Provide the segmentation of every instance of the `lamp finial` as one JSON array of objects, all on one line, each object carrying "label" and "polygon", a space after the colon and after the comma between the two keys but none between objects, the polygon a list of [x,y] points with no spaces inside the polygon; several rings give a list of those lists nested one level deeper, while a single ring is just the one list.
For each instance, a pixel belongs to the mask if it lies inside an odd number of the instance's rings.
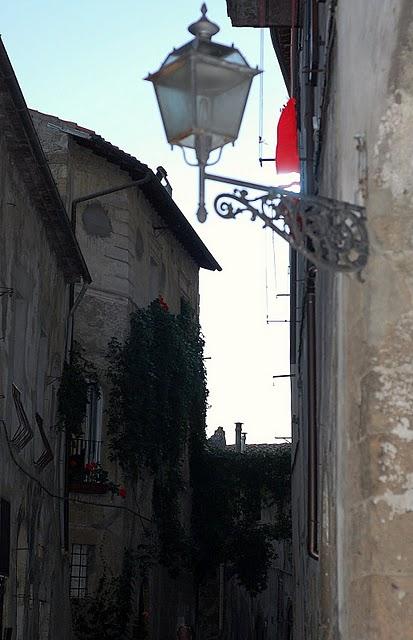
[{"label": "lamp finial", "polygon": [[201,18],[196,22],[191,24],[188,28],[189,32],[193,34],[197,38],[201,40],[211,40],[211,37],[218,33],[220,29],[217,24],[210,21],[206,16],[207,11],[207,7],[204,2],[201,7]]}]

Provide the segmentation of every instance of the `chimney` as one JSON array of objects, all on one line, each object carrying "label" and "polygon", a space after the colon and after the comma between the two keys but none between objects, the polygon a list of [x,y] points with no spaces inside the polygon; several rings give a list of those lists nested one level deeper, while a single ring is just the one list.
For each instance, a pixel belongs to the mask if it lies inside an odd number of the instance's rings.
[{"label": "chimney", "polygon": [[236,452],[241,452],[241,436],[243,423],[239,422],[235,422],[235,448]]},{"label": "chimney", "polygon": [[245,453],[246,449],[246,439],[247,433],[245,432],[243,432],[241,436],[241,453]]}]

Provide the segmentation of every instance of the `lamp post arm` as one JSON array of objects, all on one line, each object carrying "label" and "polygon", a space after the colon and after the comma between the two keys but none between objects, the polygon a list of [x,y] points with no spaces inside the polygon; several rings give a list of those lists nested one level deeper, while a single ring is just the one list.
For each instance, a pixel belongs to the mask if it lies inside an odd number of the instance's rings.
[{"label": "lamp post arm", "polygon": [[272,186],[264,185],[257,183],[253,183],[241,180],[234,178],[227,178],[222,176],[218,176],[213,174],[205,173],[205,180],[209,180],[224,183],[229,184],[233,186],[235,185],[249,189],[268,192],[276,192],[282,195],[291,195],[295,193],[284,189]]},{"label": "lamp post arm", "polygon": [[[205,179],[246,188],[234,189],[232,193],[222,193],[215,198],[214,207],[217,214],[224,219],[231,219],[244,212],[249,211],[252,222],[259,218],[264,224],[264,228],[269,227],[312,263],[322,268],[338,272],[355,272],[360,274],[367,264],[369,252],[369,244],[365,208],[360,206],[324,197],[291,192],[281,188],[253,183],[209,174],[205,174]],[[264,192],[262,195],[251,197],[246,189]]]}]

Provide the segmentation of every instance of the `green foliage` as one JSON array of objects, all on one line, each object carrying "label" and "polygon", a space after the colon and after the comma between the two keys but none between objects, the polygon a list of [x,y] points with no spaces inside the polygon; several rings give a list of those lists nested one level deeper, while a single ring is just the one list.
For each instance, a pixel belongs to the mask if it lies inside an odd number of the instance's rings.
[{"label": "green foliage", "polygon": [[227,545],[227,560],[232,563],[239,582],[252,596],[264,590],[267,586],[267,580],[268,570],[272,560],[276,556],[273,549],[274,531],[270,525],[253,525],[241,520],[233,529],[230,537],[231,545]]},{"label": "green foliage", "polygon": [[169,312],[166,303],[161,299],[157,299],[146,309],[139,309],[131,316],[130,333],[123,346],[114,338],[109,345],[109,367],[108,374],[112,384],[109,412],[108,430],[111,438],[110,444],[113,457],[117,459],[126,476],[133,479],[137,479],[143,464],[154,474],[155,486],[153,500],[154,512],[158,525],[160,548],[160,561],[175,572],[188,555],[186,535],[181,523],[180,498],[182,487],[182,465],[185,446],[194,431],[204,434],[205,428],[206,402],[207,397],[203,359],[203,342],[196,316],[187,305],[183,305],[181,313],[176,316]]},{"label": "green foliage", "polygon": [[130,333],[123,346],[114,338],[109,345],[109,375],[112,385],[109,413],[109,428],[112,452],[128,476],[136,477],[143,461],[155,474],[166,465],[169,469],[169,480],[171,480],[172,468],[179,469],[182,461],[182,448],[188,437],[188,425],[198,410],[202,415],[196,416],[198,421],[205,422],[205,375],[202,358],[203,342],[195,319],[188,307],[178,316],[171,315],[157,299],[146,309],[139,309],[131,316]]},{"label": "green foliage", "polygon": [[96,594],[92,597],[87,597],[72,602],[72,613],[75,636],[78,640],[131,640],[134,636],[133,629],[135,625],[134,597],[136,589],[136,563],[130,554],[125,552],[122,573],[117,577],[108,577],[106,570],[100,579]]},{"label": "green foliage", "polygon": [[58,392],[58,426],[63,429],[72,437],[80,437],[82,434],[82,427],[86,414],[88,399],[88,389],[89,385],[97,382],[98,378],[96,369],[93,364],[84,357],[83,351],[79,345],[75,344],[71,353],[70,364],[65,361],[60,386]]},{"label": "green foliage", "polygon": [[[289,514],[287,508],[290,477],[290,448],[282,445],[275,452],[239,454],[209,447],[205,436],[207,391],[203,354],[204,343],[196,317],[187,306],[176,316],[170,314],[163,300],[159,299],[132,314],[129,335],[123,345],[113,339],[109,349],[109,375],[112,385],[108,425],[113,456],[119,463],[127,477],[137,480],[143,465],[154,475],[153,507],[158,529],[158,559],[174,576],[182,567],[193,570],[200,583],[223,562],[231,563],[239,580],[252,595],[266,588],[268,568],[274,555],[273,541],[290,537]],[[192,497],[192,524],[190,533],[183,529],[180,509],[183,499],[182,462],[189,451]],[[274,524],[264,525],[257,521],[261,505],[274,507],[277,514]]]},{"label": "green foliage", "polygon": [[[223,562],[231,562],[240,583],[253,595],[263,590],[266,586],[268,568],[274,555],[273,541],[290,538],[289,494],[290,490],[290,446],[279,446],[275,451],[240,454],[229,450],[222,450],[205,447],[200,455],[194,455],[192,460],[191,475],[193,490],[193,512],[192,517],[193,537],[195,542],[194,563],[198,579],[202,581]],[[273,507],[276,516],[271,524],[260,524],[261,507]]]}]

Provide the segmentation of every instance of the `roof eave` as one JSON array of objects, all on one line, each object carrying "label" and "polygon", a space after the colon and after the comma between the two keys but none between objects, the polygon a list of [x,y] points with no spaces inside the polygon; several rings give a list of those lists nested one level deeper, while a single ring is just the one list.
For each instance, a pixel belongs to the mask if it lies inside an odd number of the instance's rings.
[{"label": "roof eave", "polygon": [[96,134],[78,136],[71,130],[70,134],[79,145],[89,148],[95,153],[118,165],[123,170],[127,171],[134,180],[143,177],[148,171],[151,179],[140,187],[141,191],[145,195],[156,211],[165,221],[170,229],[185,248],[200,268],[213,271],[221,271],[222,268],[202,241],[164,186],[149,167],[105,140],[100,136]]},{"label": "roof eave", "polygon": [[59,266],[62,270],[67,282],[76,282],[82,278],[85,282],[91,282],[91,278],[85,261],[72,230],[69,219],[51,172],[28,109],[4,45],[0,36],[0,84],[4,87],[2,99],[6,102],[7,118],[4,126],[8,126],[10,130],[10,148],[23,168],[22,171],[33,202],[40,212],[44,223],[48,239],[56,255]]}]

